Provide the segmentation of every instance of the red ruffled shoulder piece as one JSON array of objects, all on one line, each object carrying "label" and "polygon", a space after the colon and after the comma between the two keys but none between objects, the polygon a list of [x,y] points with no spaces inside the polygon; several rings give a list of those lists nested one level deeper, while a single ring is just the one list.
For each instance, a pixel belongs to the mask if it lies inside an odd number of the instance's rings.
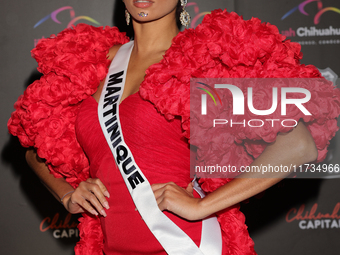
[{"label": "red ruffled shoulder piece", "polygon": [[[200,25],[195,29],[189,29],[182,32],[175,37],[171,46],[160,63],[153,65],[147,70],[145,79],[140,88],[140,93],[143,98],[152,102],[160,113],[170,120],[176,116],[180,116],[182,121],[183,135],[189,139],[190,121],[190,78],[321,78],[320,72],[313,66],[300,64],[302,56],[300,45],[284,38],[279,32],[276,26],[262,22],[256,18],[245,20],[235,13],[229,13],[225,10],[215,10],[210,15],[206,15]],[[210,139],[211,146],[205,150],[197,152],[207,158],[221,158],[221,165],[249,165],[256,157],[260,155],[268,143],[275,141],[278,132],[287,132],[293,128],[279,126],[270,130],[262,129],[257,133],[250,129],[234,130],[230,133],[222,132],[218,135],[214,132],[214,139]],[[332,84],[324,81],[315,83],[313,88],[308,88],[313,95],[308,109],[312,109],[312,117],[306,117],[294,111],[289,118],[298,121],[303,118],[315,141],[319,153],[318,162],[325,158],[329,141],[338,129],[336,119],[340,113],[340,93]],[[249,237],[243,214],[235,206],[221,214],[219,218],[223,231],[223,237],[228,246],[228,254],[255,254],[252,241]],[[200,179],[204,191],[211,192],[232,179]],[[260,90],[258,100],[263,100],[265,95]]]},{"label": "red ruffled shoulder piece", "polygon": [[[38,70],[43,74],[42,78],[31,84],[15,104],[15,111],[8,122],[8,128],[11,134],[17,136],[24,147],[35,147],[40,158],[44,158],[51,172],[56,177],[64,177],[74,187],[89,177],[89,163],[83,151],[77,141],[75,133],[75,121],[81,101],[94,94],[101,80],[105,78],[110,62],[106,57],[110,47],[117,44],[124,44],[130,40],[115,27],[95,27],[84,24],[80,24],[47,39],[42,39],[32,51],[32,55],[38,63]],[[77,254],[102,254],[103,237],[98,218],[92,218],[84,214],[79,227],[82,238],[76,248]],[[99,233],[94,239],[93,233]],[[85,253],[95,250],[98,252]]]},{"label": "red ruffled shoulder piece", "polygon": [[36,147],[39,157],[45,159],[52,173],[57,177],[65,177],[68,182],[75,186],[81,181],[88,179],[88,162],[82,150],[76,140],[74,126],[80,102],[95,92],[100,81],[104,79],[107,73],[109,62],[106,57],[109,49],[113,45],[126,43],[129,39],[116,28],[102,27],[97,28],[86,24],[80,24],[72,28],[64,30],[56,36],[54,35],[47,39],[42,39],[32,51],[32,55],[38,63],[38,70],[44,74],[41,79],[31,84],[15,104],[16,111],[12,113],[8,126],[10,133],[18,137],[24,147]]}]

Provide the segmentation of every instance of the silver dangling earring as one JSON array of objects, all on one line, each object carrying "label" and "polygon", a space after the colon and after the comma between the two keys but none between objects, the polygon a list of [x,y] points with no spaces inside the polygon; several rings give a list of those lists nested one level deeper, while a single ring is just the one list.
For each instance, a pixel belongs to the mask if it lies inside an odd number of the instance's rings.
[{"label": "silver dangling earring", "polygon": [[187,4],[187,0],[180,0],[181,4],[181,5],[183,8],[181,13],[180,14],[180,21],[183,26],[188,27],[190,23],[191,19],[189,14],[185,9],[185,8]]},{"label": "silver dangling earring", "polygon": [[130,15],[128,11],[126,10],[125,9],[125,14],[126,24],[129,25],[130,23]]}]

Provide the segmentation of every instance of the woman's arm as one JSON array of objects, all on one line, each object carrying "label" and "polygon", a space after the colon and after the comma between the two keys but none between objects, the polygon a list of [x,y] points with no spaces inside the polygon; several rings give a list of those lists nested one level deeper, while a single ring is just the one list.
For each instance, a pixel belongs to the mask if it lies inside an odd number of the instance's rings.
[{"label": "woman's arm", "polygon": [[[173,183],[159,184],[152,185],[157,202],[160,209],[170,211],[189,220],[196,220],[204,218],[214,213],[229,207],[257,194],[270,187],[284,178],[288,173],[266,174],[266,178],[253,178],[255,175],[246,173],[239,177],[219,188],[202,199],[193,197],[192,192],[192,185],[190,184],[186,190]],[[291,132],[278,135],[276,141],[268,146],[258,158],[254,160],[251,166],[269,165],[276,166],[284,166],[299,165],[314,161],[317,157],[317,150],[313,139],[310,133],[301,121]]]},{"label": "woman's arm", "polygon": [[109,194],[106,188],[99,179],[89,179],[80,183],[78,187],[75,189],[69,184],[68,184],[64,178],[57,178],[52,175],[44,161],[39,157],[34,149],[28,149],[26,153],[26,159],[28,164],[38,176],[42,182],[58,201],[61,201],[66,209],[71,213],[80,213],[87,211],[94,215],[98,215],[98,212],[106,218],[106,213],[103,207],[109,209],[108,203],[105,197],[109,197]]},{"label": "woman's arm", "polygon": [[[87,211],[94,215],[98,215],[98,212],[104,216],[107,216],[103,207],[109,210],[109,206],[105,196],[109,198],[109,194],[106,188],[100,180],[90,178],[84,182],[81,182],[76,190],[69,184],[68,184],[64,178],[55,178],[50,172],[46,164],[37,154],[35,150],[31,148],[26,151],[26,160],[28,164],[38,176],[42,182],[58,201],[61,201],[66,209],[71,213],[80,213]],[[107,60],[112,60],[121,45],[115,45],[109,49],[107,56]],[[101,90],[104,84],[104,80],[100,82],[97,90],[93,96],[98,102],[100,96]]]}]

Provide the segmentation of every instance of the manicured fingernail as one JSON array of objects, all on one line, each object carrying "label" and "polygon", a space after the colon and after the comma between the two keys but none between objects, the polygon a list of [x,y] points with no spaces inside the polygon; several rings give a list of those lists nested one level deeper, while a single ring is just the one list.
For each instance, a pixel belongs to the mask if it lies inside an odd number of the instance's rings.
[{"label": "manicured fingernail", "polygon": [[109,198],[110,196],[109,192],[108,191],[104,191],[103,195],[104,193],[104,197],[105,196]]},{"label": "manicured fingernail", "polygon": [[97,211],[93,210],[91,210],[91,213],[97,216],[98,216],[98,215]]},{"label": "manicured fingernail", "polygon": [[103,206],[107,209],[109,209],[110,208],[108,202],[107,201],[103,203]]},{"label": "manicured fingernail", "polygon": [[103,210],[101,210],[101,214],[105,217],[107,217],[107,215],[105,211]]}]

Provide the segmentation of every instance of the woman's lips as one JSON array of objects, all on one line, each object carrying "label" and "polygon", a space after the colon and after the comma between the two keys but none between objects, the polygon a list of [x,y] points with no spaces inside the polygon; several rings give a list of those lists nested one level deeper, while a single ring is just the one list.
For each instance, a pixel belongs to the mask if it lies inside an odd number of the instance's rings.
[{"label": "woman's lips", "polygon": [[135,7],[140,8],[145,8],[150,7],[153,3],[152,1],[140,0],[136,0],[138,1],[134,1],[134,3],[133,3]]}]

